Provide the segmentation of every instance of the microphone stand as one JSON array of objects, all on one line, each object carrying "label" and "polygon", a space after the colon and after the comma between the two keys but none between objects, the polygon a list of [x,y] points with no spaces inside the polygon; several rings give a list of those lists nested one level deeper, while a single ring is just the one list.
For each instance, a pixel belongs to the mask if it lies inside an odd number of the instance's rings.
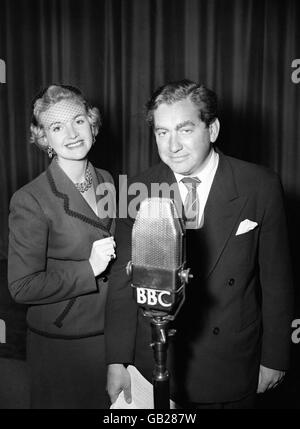
[{"label": "microphone stand", "polygon": [[154,404],[154,409],[170,409],[169,377],[169,373],[166,366],[167,359],[168,339],[169,334],[168,329],[169,320],[162,316],[153,316],[151,320],[152,340],[151,346],[152,346],[154,352],[155,366],[153,373]]}]

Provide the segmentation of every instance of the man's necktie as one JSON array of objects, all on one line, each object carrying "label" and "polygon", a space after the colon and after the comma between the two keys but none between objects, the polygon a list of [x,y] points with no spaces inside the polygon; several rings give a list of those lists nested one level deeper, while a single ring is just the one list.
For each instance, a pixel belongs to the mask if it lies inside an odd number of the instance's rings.
[{"label": "man's necktie", "polygon": [[198,227],[199,220],[198,220],[200,208],[200,203],[197,191],[197,186],[202,182],[196,177],[186,177],[180,180],[184,183],[188,191],[188,193],[184,202],[184,207],[185,221],[186,229],[197,229]]}]

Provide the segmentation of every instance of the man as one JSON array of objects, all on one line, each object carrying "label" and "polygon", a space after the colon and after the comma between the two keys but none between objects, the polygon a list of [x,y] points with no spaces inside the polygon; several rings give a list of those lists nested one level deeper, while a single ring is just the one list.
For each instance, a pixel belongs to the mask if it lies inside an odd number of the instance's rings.
[{"label": "man", "polygon": [[[194,184],[193,205],[198,208],[195,225],[187,229],[187,266],[191,268],[194,278],[186,287],[186,300],[174,324],[178,332],[171,341],[168,353],[168,365],[171,375],[171,396],[180,406],[200,408],[253,408],[256,394],[275,387],[281,382],[288,366],[290,337],[290,325],[292,317],[292,285],[286,227],[281,185],[277,175],[265,168],[229,157],[214,149],[220,126],[217,116],[217,99],[214,93],[202,85],[186,80],[168,84],[158,89],[148,103],[148,121],[153,127],[160,157],[162,162],[131,181],[144,183],[150,190],[151,183],[177,183],[182,201],[187,212],[186,200],[191,198],[190,189],[185,182],[191,179]],[[118,256],[111,277],[106,316],[107,359],[108,367],[108,392],[113,403],[122,389],[127,400],[131,401],[130,377],[125,365],[132,363],[150,380],[154,364],[153,353],[149,346],[151,333],[148,320],[137,307],[125,269],[126,264],[131,258],[131,232],[134,218],[118,219],[116,235]]]}]

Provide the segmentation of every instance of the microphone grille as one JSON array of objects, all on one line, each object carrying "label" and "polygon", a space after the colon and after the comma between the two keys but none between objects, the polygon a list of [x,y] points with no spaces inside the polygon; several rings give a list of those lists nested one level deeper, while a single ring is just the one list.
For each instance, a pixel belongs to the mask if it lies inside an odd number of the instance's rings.
[{"label": "microphone grille", "polygon": [[134,265],[164,269],[168,269],[176,268],[181,265],[183,254],[183,229],[181,220],[178,215],[174,202],[170,199],[166,198],[149,198],[142,201],[133,227],[132,236],[132,261]]}]

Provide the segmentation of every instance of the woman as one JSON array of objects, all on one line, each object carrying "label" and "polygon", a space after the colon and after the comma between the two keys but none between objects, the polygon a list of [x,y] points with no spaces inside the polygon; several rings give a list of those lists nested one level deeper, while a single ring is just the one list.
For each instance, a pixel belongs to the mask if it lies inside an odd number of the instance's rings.
[{"label": "woman", "polygon": [[31,129],[31,141],[47,152],[53,159],[47,170],[15,193],[11,199],[9,223],[10,229],[8,271],[9,289],[14,299],[20,303],[28,304],[27,320],[28,326],[27,353],[31,377],[31,408],[104,408],[108,405],[105,390],[104,334],[103,330],[105,301],[107,288],[107,274],[111,260],[115,257],[115,243],[112,235],[114,228],[113,213],[101,212],[101,195],[96,194],[97,186],[107,187],[111,204],[107,204],[112,209],[114,196],[111,190],[113,183],[111,176],[107,171],[94,168],[87,158],[100,126],[99,109],[91,108],[77,89],[67,86],[51,85],[34,102]]}]

